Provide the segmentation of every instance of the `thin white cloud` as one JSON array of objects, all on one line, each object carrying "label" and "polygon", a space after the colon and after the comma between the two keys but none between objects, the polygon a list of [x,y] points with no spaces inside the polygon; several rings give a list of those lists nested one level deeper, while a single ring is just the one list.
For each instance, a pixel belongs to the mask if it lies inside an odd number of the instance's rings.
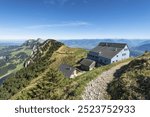
[{"label": "thin white cloud", "polygon": [[54,24],[50,24],[38,25],[28,26],[25,28],[32,29],[40,29],[43,28],[41,29],[46,28],[54,28],[67,27],[74,27],[83,26],[87,26],[91,24],[87,22],[71,22],[69,23],[64,23]]}]

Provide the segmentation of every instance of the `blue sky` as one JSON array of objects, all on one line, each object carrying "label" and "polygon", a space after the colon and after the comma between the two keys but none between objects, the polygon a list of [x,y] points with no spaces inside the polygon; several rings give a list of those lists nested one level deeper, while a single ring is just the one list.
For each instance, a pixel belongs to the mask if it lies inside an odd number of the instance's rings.
[{"label": "blue sky", "polygon": [[0,0],[0,39],[21,39],[38,38],[42,38],[71,39],[104,38],[112,38],[119,39],[117,38],[140,39],[150,39],[150,0]]}]

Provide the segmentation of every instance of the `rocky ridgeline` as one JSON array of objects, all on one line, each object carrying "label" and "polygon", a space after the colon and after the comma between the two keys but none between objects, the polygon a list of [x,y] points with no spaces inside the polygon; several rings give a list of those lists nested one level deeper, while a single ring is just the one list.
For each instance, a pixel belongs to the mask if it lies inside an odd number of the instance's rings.
[{"label": "rocky ridgeline", "polygon": [[[30,46],[31,48],[32,46],[32,52],[30,57],[25,61],[24,66],[24,67],[28,67],[30,64],[34,63],[34,61],[38,59],[38,57],[42,58],[40,57],[44,55],[44,54],[48,49],[51,45],[51,42],[56,40],[50,39],[49,39],[45,41],[41,40],[42,39],[38,39],[36,40],[31,40],[27,41],[26,45]],[[30,42],[31,46],[27,44],[29,44]],[[34,43],[31,43],[32,42]]]},{"label": "rocky ridgeline", "polygon": [[32,49],[32,52],[30,58],[27,59],[24,64],[24,67],[28,67],[32,62],[33,64],[33,60],[37,57],[35,56],[39,53],[43,53],[42,52],[40,48],[40,46],[43,42],[44,44],[44,40],[43,40],[39,38],[39,39],[36,40],[32,39],[26,41],[23,45],[23,46],[27,46]]},{"label": "rocky ridgeline", "polygon": [[36,45],[39,45],[43,43],[45,41],[39,38],[38,39],[34,40],[36,39],[30,39],[26,41],[22,44],[22,46],[26,46],[32,49],[34,49],[32,48]]}]

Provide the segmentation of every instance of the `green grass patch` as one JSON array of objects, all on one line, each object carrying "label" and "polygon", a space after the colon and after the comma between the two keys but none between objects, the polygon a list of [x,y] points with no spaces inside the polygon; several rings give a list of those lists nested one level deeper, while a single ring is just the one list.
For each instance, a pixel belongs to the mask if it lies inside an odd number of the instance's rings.
[{"label": "green grass patch", "polygon": [[24,48],[18,51],[14,51],[10,54],[13,56],[17,56],[16,55],[22,52],[26,53],[27,55],[31,55],[32,50],[30,49],[28,49],[24,47]]}]

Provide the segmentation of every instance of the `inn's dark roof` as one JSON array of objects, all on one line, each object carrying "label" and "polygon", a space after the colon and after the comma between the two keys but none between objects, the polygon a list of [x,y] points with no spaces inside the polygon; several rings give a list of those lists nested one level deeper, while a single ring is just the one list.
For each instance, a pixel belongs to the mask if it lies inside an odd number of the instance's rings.
[{"label": "inn's dark roof", "polygon": [[84,59],[79,63],[82,65],[90,67],[94,62],[95,64],[95,61],[88,59]]},{"label": "inn's dark roof", "polygon": [[102,42],[98,44],[100,45],[98,46],[104,46],[107,47],[105,46],[109,47],[120,48],[124,49],[123,48],[128,44],[124,43],[110,43],[106,42]]},{"label": "inn's dark roof", "polygon": [[94,52],[99,54],[99,56],[101,56],[105,58],[111,59],[112,58],[116,55],[124,48],[126,48],[124,47],[128,44],[122,43],[105,43],[103,42],[98,45],[98,46],[91,50],[91,52]]},{"label": "inn's dark roof", "polygon": [[72,74],[73,74],[76,69],[77,68],[72,67],[69,65],[65,64],[61,64],[59,68],[59,70],[63,73],[66,78],[70,78]]}]

